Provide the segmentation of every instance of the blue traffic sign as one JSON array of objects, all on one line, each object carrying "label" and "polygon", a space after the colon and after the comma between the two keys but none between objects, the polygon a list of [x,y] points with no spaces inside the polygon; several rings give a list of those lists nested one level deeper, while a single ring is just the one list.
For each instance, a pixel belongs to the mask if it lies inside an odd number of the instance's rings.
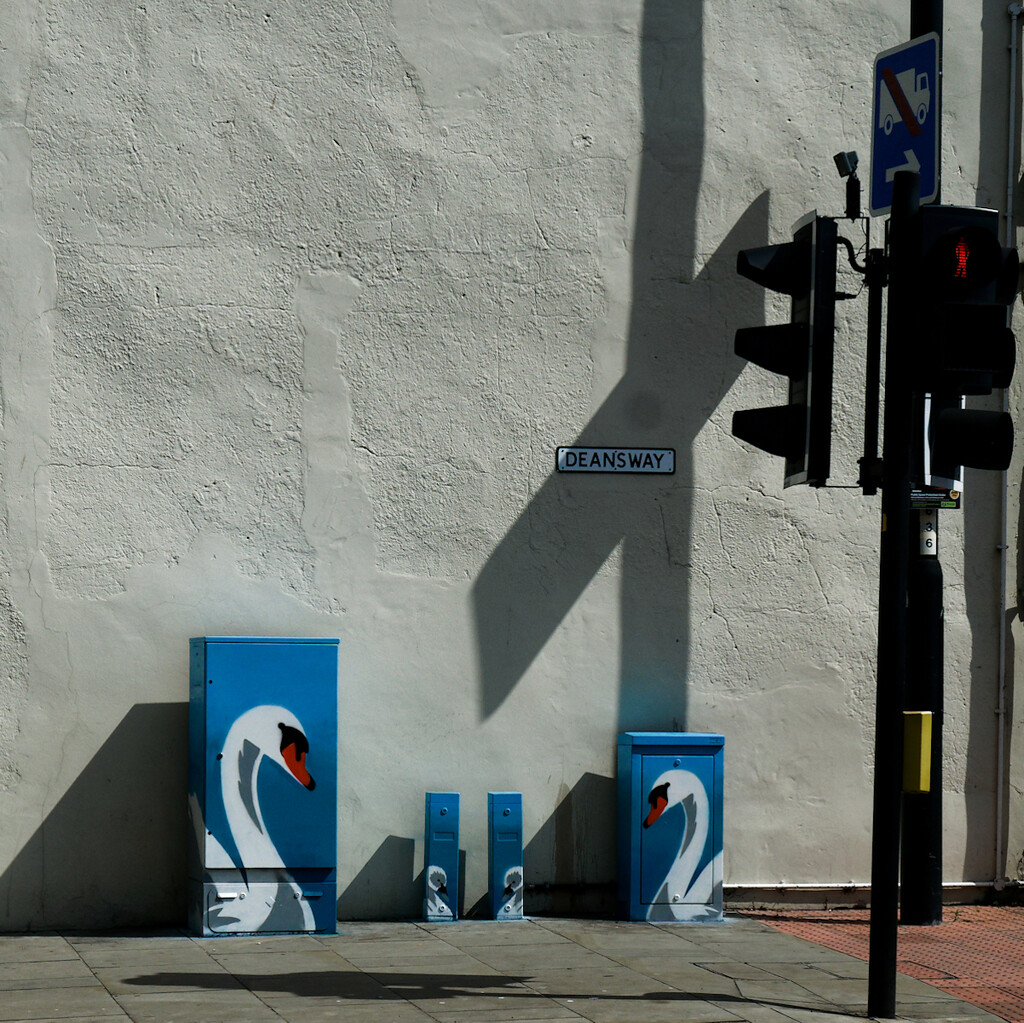
[{"label": "blue traffic sign", "polygon": [[924,203],[934,200],[938,193],[939,124],[941,116],[938,87],[938,35],[932,32],[878,54],[874,66],[874,90],[869,212],[874,216],[886,213],[891,209],[894,176],[899,170],[911,170],[920,173],[920,200]]}]

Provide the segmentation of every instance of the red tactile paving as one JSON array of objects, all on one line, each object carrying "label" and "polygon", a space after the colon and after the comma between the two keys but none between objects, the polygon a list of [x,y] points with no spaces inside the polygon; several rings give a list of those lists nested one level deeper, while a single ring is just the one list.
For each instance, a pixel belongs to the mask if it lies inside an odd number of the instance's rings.
[{"label": "red tactile paving", "polygon": [[[1024,907],[945,906],[942,925],[928,927],[900,926],[898,930],[897,971],[924,981],[1013,1023],[1024,1023]],[[782,931],[867,961],[869,941],[869,910],[782,910],[745,913]]]}]

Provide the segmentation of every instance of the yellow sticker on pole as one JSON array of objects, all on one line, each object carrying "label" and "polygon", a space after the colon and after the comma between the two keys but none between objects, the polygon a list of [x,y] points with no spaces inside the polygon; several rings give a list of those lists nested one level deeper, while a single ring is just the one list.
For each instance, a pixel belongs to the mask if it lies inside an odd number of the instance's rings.
[{"label": "yellow sticker on pole", "polygon": [[904,711],[904,743],[903,792],[911,795],[930,792],[932,715],[932,711]]}]

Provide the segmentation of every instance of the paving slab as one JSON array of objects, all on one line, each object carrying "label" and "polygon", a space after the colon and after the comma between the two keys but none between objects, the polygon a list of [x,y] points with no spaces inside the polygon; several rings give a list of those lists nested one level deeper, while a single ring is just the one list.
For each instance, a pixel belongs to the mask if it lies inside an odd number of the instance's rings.
[{"label": "paving slab", "polygon": [[64,988],[90,986],[99,986],[99,982],[90,969],[79,959],[73,960],[48,960],[37,962],[0,963],[0,991],[39,988]]},{"label": "paving slab", "polygon": [[569,1009],[552,1002],[550,1005],[525,1008],[515,1005],[498,1009],[442,1012],[431,1018],[443,1023],[506,1023],[506,1021],[530,1021],[530,1023],[564,1023],[569,1020],[581,1020],[585,1018]]},{"label": "paving slab", "polygon": [[197,992],[236,990],[242,987],[238,980],[211,959],[199,965],[177,968],[171,963],[168,967],[155,970],[146,967],[130,966],[93,969],[93,973],[106,990],[114,994],[137,994],[180,991],[185,990]]},{"label": "paving slab", "polygon": [[646,998],[642,1001],[632,998],[602,998],[588,997],[563,1003],[592,1023],[681,1023],[732,1023],[743,1019],[742,1015],[716,1004],[677,993]]},{"label": "paving slab", "polygon": [[221,956],[225,955],[309,951],[323,951],[320,937],[308,935],[290,935],[257,937],[244,935],[210,938],[192,938],[190,944],[212,955]]},{"label": "paving slab", "polygon": [[0,999],[0,1021],[44,1020],[51,1023],[59,1020],[72,1019],[79,1020],[83,1017],[125,1019],[125,1013],[108,991],[98,987],[53,987],[5,991]]},{"label": "paving slab", "polygon": [[475,946],[529,944],[546,944],[567,943],[569,939],[553,930],[540,924],[540,920],[523,920],[519,921],[472,921],[449,924],[424,925],[424,929],[434,937],[460,948]]},{"label": "paving slab", "polygon": [[[517,922],[461,922],[445,926],[413,922],[344,924],[338,936],[281,936],[205,939],[171,931],[124,934],[25,935],[0,937],[0,1021],[132,1019],[149,1023],[263,1023],[270,1020],[301,1023],[502,1023],[513,1020],[604,1023],[834,1023],[865,1018],[866,963],[747,918],[722,924],[652,924],[548,919]],[[932,1023],[997,1023],[982,1005],[997,1008],[1022,993],[1019,978],[1001,979],[1004,988],[962,989],[981,1005],[972,1005],[918,977],[899,976],[896,1007],[901,1019]],[[945,975],[929,966],[927,943],[920,943],[919,970]]]},{"label": "paving slab", "polygon": [[118,1003],[135,1023],[279,1023],[280,1016],[249,991],[207,991],[200,1001],[189,991],[164,992],[117,996]]},{"label": "paving slab", "polygon": [[373,976],[360,971],[351,969],[336,970],[296,968],[279,972],[259,970],[246,973],[236,973],[232,975],[243,986],[268,1001],[290,997],[333,998],[347,1002],[360,1001],[382,1002],[400,998]]},{"label": "paving slab", "polygon": [[388,1002],[386,1008],[367,1002],[356,1002],[327,998],[302,997],[304,998],[267,999],[267,1005],[274,1010],[277,1019],[290,1023],[434,1023],[434,1018],[411,1004],[397,1001]]},{"label": "paving slab", "polygon": [[73,946],[64,938],[58,935],[33,935],[0,936],[0,963],[23,962],[39,962],[53,960],[76,960],[78,956]]},{"label": "paving slab", "polygon": [[481,962],[508,972],[524,972],[536,969],[575,968],[598,968],[611,962],[606,955],[570,942],[556,945],[478,946],[472,950],[472,955]]},{"label": "paving slab", "polygon": [[541,970],[536,971],[525,980],[526,987],[550,997],[558,999],[595,997],[602,998],[621,996],[643,998],[657,994],[677,993],[674,987],[627,968],[611,964],[600,967]]}]

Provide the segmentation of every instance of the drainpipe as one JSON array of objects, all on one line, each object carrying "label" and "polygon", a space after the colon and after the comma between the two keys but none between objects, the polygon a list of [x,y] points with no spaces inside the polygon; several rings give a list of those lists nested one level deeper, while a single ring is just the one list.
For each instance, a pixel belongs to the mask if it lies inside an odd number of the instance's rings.
[{"label": "drainpipe", "polygon": [[[1006,658],[1008,601],[1007,596],[1007,558],[1008,478],[1005,472],[1002,477],[1000,555],[1000,597],[997,717],[997,761],[994,888],[998,891],[1004,888],[1007,882],[1003,836],[1003,808],[1005,784],[1004,758],[1006,723]],[[1011,18],[1010,65],[1008,100],[1007,181],[1005,208],[1005,245],[1009,248],[1015,247],[1014,207],[1015,173],[1017,151],[1016,138],[1016,111],[1018,32],[1018,18],[1024,10],[1021,3],[1010,3],[1006,11]],[[1003,411],[1009,411],[1009,396],[1005,388],[1003,394]]]}]

